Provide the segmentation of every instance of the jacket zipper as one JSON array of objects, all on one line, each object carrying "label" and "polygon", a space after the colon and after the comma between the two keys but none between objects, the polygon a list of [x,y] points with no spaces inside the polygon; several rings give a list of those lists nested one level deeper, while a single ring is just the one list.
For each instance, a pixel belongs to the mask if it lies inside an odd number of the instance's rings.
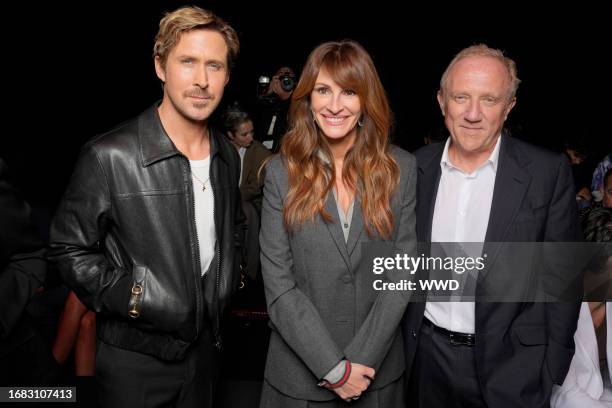
[{"label": "jacket zipper", "polygon": [[[211,157],[210,180],[213,197],[213,219],[215,224],[217,246],[216,244],[217,251],[216,280],[215,279],[216,290],[213,296],[213,302],[217,304],[212,306],[218,308],[218,299],[220,287],[220,276],[221,254],[221,245],[219,239],[218,223],[216,219],[215,210],[215,188],[212,163],[213,157]],[[221,350],[221,342],[219,330],[219,314],[218,309],[216,309],[214,315],[215,320],[213,328],[214,342],[214,346],[219,350]]]},{"label": "jacket zipper", "polygon": [[[201,319],[203,319],[201,292],[201,264],[199,242],[197,231],[195,196],[193,189],[193,182],[189,176],[187,184],[188,184],[188,192],[192,192],[190,196],[192,209],[192,225],[195,237],[195,241],[196,245],[195,252],[196,265],[195,278],[196,308],[196,329],[195,340],[199,336],[200,330]],[[189,173],[191,172],[191,168],[186,157],[185,158]]]}]

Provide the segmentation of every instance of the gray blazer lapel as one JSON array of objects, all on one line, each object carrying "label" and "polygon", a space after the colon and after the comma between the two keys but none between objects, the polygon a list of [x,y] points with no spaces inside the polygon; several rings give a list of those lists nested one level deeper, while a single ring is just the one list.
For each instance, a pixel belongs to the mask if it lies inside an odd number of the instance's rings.
[{"label": "gray blazer lapel", "polygon": [[326,203],[326,211],[332,216],[332,223],[325,223],[330,233],[337,248],[348,268],[351,269],[351,265],[347,249],[347,245],[344,239],[344,235],[342,231],[336,203],[333,194],[329,192]]},{"label": "gray blazer lapel", "polygon": [[349,235],[346,246],[348,251],[349,256],[352,254],[356,246],[360,239],[362,233],[364,229],[363,219],[360,202],[356,193],[355,197]]}]

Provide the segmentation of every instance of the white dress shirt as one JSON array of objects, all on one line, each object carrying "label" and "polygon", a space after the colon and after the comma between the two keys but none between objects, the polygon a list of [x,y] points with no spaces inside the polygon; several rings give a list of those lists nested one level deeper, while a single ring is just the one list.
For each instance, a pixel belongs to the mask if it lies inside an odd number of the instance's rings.
[{"label": "white dress shirt", "polygon": [[[432,226],[432,242],[484,242],[489,219],[499,155],[501,136],[497,140],[495,147],[487,161],[470,174],[464,172],[451,163],[448,153],[451,139],[447,140],[440,163],[441,169],[441,175],[436,198]],[[456,332],[475,334],[475,302],[431,302],[427,301],[425,309],[425,317],[437,326]]]}]

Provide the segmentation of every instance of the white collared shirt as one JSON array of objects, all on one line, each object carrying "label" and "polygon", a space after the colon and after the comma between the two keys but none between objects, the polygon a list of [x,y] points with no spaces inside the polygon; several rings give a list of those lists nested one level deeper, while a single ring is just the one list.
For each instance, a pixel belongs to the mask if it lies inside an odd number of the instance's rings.
[{"label": "white collared shirt", "polygon": [[[447,140],[440,163],[441,169],[441,175],[436,198],[432,226],[431,242],[484,242],[489,219],[499,155],[501,140],[500,136],[491,154],[485,163],[471,173],[467,174],[453,165],[449,158],[448,152],[451,138]],[[426,302],[425,317],[437,326],[456,332],[467,333],[475,333],[475,302]]]}]

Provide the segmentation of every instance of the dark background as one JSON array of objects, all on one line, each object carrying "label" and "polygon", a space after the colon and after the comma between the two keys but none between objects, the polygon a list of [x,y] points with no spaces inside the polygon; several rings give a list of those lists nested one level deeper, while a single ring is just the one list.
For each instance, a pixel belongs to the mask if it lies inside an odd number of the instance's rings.
[{"label": "dark background", "polygon": [[[396,119],[395,142],[411,151],[420,145],[430,128],[443,124],[435,96],[441,74],[450,60],[462,48],[480,42],[505,50],[517,63],[522,83],[517,94],[518,102],[507,123],[515,136],[552,149],[560,149],[564,141],[575,138],[588,146],[596,162],[612,149],[608,123],[610,108],[610,18],[603,8],[572,2],[569,6],[549,5],[536,11],[536,1],[524,6],[513,2],[484,3],[462,2],[452,8],[441,3],[407,5],[402,2],[247,2],[226,0],[192,3],[211,9],[230,22],[241,38],[241,54],[222,105],[237,99],[245,103],[254,98],[259,75],[271,76],[279,65],[292,65],[298,72],[312,48],[324,41],[351,38],[360,42],[370,52],[390,98]],[[158,23],[165,12],[189,3],[181,1],[91,1],[83,2],[12,3],[2,6],[1,47],[3,56],[2,95],[2,130],[0,134],[0,156],[8,162],[13,182],[33,206],[43,236],[72,171],[80,147],[92,137],[140,113],[163,95],[154,71],[151,54]],[[231,351],[234,363],[224,365],[233,371],[222,394],[257,402],[261,376],[268,332],[265,324],[238,317],[226,348]],[[64,302],[61,296],[54,307],[39,311],[53,325]],[[92,381],[76,382],[80,396],[92,395]],[[237,389],[236,380],[245,380]],[[233,402],[226,406],[241,406]]]},{"label": "dark background", "polygon": [[80,147],[88,139],[139,113],[161,97],[162,91],[153,69],[152,47],[159,20],[165,12],[186,4],[196,4],[212,10],[230,22],[240,35],[241,54],[226,91],[223,105],[236,99],[245,102],[254,99],[258,75],[271,75],[279,65],[290,65],[299,71],[308,54],[317,44],[329,40],[351,38],[361,42],[371,54],[390,98],[396,119],[395,143],[414,151],[431,127],[442,124],[435,96],[441,74],[455,53],[469,45],[481,42],[503,50],[516,61],[522,82],[518,92],[518,102],[507,123],[516,136],[556,150],[565,139],[577,138],[587,143],[598,159],[602,158],[612,145],[606,124],[609,107],[609,22],[603,9],[571,6],[536,10],[534,6],[503,4],[492,9],[492,4],[463,3],[452,8],[436,3],[429,7],[376,1],[368,3],[262,2],[215,1],[203,2],[122,2],[93,1],[69,4],[52,3],[43,6],[27,3],[2,13],[10,25],[4,27],[4,122],[0,143],[0,155],[8,162],[13,181],[45,218],[53,212],[64,190]]}]

